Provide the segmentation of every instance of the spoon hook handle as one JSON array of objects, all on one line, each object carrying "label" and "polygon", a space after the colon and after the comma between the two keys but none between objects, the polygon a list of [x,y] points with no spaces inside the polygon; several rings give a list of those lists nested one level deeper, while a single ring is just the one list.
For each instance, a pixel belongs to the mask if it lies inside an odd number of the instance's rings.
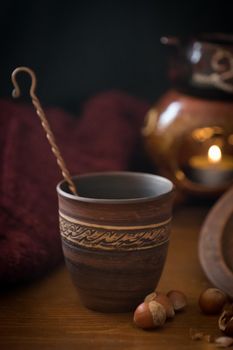
[{"label": "spoon hook handle", "polygon": [[46,135],[51,147],[52,151],[56,157],[57,163],[61,170],[64,178],[67,182],[70,190],[74,195],[77,195],[76,187],[75,186],[64,160],[56,143],[54,135],[51,129],[48,121],[46,117],[43,109],[38,98],[35,93],[36,85],[37,84],[36,77],[34,71],[27,67],[17,67],[13,72],[11,77],[14,88],[12,95],[15,98],[20,97],[21,92],[17,81],[16,77],[18,73],[24,72],[29,74],[31,78],[30,95],[37,114],[40,119],[42,126],[45,131]]}]

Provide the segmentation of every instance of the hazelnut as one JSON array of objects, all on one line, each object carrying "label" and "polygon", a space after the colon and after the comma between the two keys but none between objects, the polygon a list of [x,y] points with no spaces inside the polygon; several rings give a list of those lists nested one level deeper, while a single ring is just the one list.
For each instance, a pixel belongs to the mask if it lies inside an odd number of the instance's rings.
[{"label": "hazelnut", "polygon": [[180,291],[176,290],[172,290],[167,293],[167,296],[170,300],[172,304],[175,311],[180,311],[184,309],[186,307],[187,303],[187,299],[185,295]]},{"label": "hazelnut", "polygon": [[153,292],[146,296],[145,300],[143,301],[147,303],[151,301],[155,301],[159,303],[165,308],[166,312],[166,317],[169,318],[173,318],[175,315],[174,309],[172,303],[168,297],[164,294],[159,292]]},{"label": "hazelnut", "polygon": [[145,297],[144,302],[150,303],[148,302],[152,301],[156,299],[155,298],[159,295],[158,294],[157,292],[153,292],[149,294]]},{"label": "hazelnut", "polygon": [[222,291],[216,288],[209,288],[202,292],[199,298],[199,306],[203,313],[208,314],[218,314],[222,309],[224,305],[227,301],[227,297],[225,293]]},{"label": "hazelnut", "polygon": [[229,308],[229,309],[223,311],[220,317],[218,322],[219,328],[222,331],[227,335],[229,336],[233,336],[233,308]]},{"label": "hazelnut", "polygon": [[150,301],[149,303],[145,303],[145,302],[141,303],[137,308],[134,313],[134,323],[139,327],[144,329],[151,328],[156,328],[161,326],[165,323],[166,319],[166,312],[164,307],[159,303],[155,301]]}]

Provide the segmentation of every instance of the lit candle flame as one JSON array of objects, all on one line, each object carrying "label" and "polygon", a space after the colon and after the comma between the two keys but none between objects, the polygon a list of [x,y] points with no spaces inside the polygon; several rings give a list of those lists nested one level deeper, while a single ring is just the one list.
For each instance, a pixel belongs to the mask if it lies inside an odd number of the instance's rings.
[{"label": "lit candle flame", "polygon": [[222,157],[222,153],[220,147],[216,145],[213,145],[209,148],[208,153],[208,158],[211,163],[216,163],[220,162]]}]

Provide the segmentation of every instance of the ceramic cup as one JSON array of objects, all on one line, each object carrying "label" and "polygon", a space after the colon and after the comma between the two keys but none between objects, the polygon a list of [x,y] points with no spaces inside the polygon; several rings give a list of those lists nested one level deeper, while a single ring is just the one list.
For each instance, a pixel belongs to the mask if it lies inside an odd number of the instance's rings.
[{"label": "ceramic cup", "polygon": [[154,290],[160,278],[166,258],[169,240],[171,221],[171,215],[174,191],[172,182],[165,178],[151,174],[127,172],[105,172],[77,176],[73,178],[80,196],[75,196],[71,194],[65,181],[60,182],[57,187],[59,202],[60,231],[66,264],[83,304],[91,309],[103,312],[123,312],[132,310],[141,302],[147,294]]}]

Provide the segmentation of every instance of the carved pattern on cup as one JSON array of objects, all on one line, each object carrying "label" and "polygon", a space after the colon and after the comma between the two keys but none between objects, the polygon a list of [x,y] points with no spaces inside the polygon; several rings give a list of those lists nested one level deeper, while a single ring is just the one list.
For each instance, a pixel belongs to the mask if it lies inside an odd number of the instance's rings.
[{"label": "carved pattern on cup", "polygon": [[121,229],[120,227],[116,227],[116,229],[103,228],[99,226],[95,227],[94,225],[88,226],[88,223],[82,224],[72,222],[61,216],[59,217],[60,223],[60,228],[61,236],[66,240],[78,246],[89,248],[105,250],[133,250],[148,249],[167,242],[169,238],[170,228],[170,220],[155,225],[155,227],[144,227],[136,228],[138,226]]}]

